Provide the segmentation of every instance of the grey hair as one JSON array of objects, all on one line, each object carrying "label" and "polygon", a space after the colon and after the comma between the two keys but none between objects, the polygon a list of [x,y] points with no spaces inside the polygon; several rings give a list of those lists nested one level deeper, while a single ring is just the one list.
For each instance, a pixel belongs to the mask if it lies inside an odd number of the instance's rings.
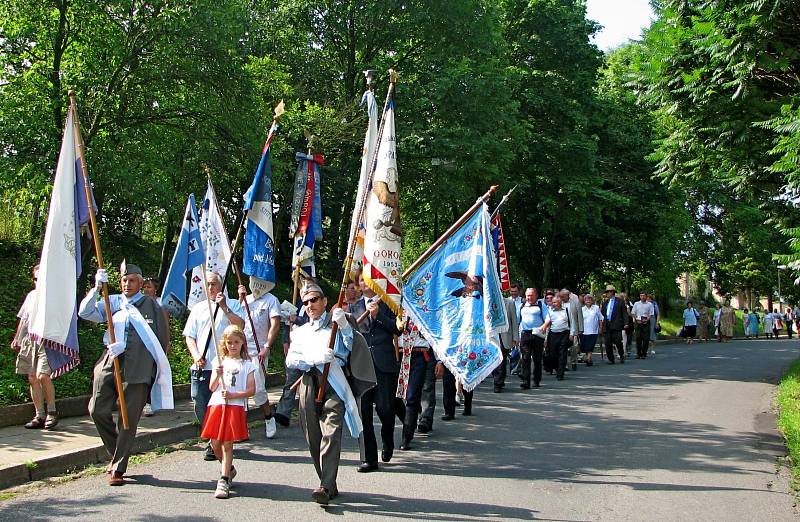
[{"label": "grey hair", "polygon": [[206,278],[207,280],[210,276],[211,277],[215,278],[218,284],[222,285],[222,278],[218,273],[211,271],[206,273]]}]

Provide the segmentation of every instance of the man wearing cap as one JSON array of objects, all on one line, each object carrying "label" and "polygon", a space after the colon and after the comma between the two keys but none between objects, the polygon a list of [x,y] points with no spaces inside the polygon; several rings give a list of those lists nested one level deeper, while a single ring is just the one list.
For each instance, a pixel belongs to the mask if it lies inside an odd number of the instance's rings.
[{"label": "man wearing cap", "polygon": [[602,329],[604,334],[605,340],[606,353],[609,364],[615,364],[614,346],[616,346],[622,364],[625,360],[625,354],[622,337],[623,330],[627,330],[629,327],[627,308],[623,300],[616,296],[616,288],[612,285],[608,285],[605,291],[606,299],[601,308],[603,319]]},{"label": "man wearing cap", "polygon": [[[142,270],[134,264],[126,264],[124,260],[120,269],[122,293],[109,296],[115,342],[110,344],[108,331],[103,338],[107,349],[94,368],[93,390],[89,406],[89,411],[106,449],[112,458],[107,470],[109,485],[121,487],[140,418],[145,404],[149,401],[154,409],[174,409],[171,372],[164,349],[169,343],[169,330],[160,305],[153,299],[140,293],[143,283]],[[99,291],[108,278],[105,269],[99,269],[95,277],[95,285],[80,304],[79,317],[97,323],[106,321],[106,310],[104,300],[98,300]],[[112,411],[118,397],[114,377],[113,362],[115,358],[119,361],[124,387],[124,392],[129,428],[124,430],[121,415],[114,426]]]},{"label": "man wearing cap", "polygon": [[[252,293],[248,295],[245,285],[239,285],[238,290],[240,302],[246,302],[250,313],[250,318],[246,322],[244,330],[247,341],[247,348],[252,361],[257,362],[258,368],[255,374],[256,390],[254,401],[256,406],[261,406],[265,421],[266,438],[273,438],[276,432],[276,421],[272,414],[266,388],[265,362],[271,345],[278,335],[280,330],[280,304],[277,298],[260,285],[253,286]],[[257,339],[259,346],[255,345]]]},{"label": "man wearing cap", "polygon": [[[320,483],[312,493],[313,500],[321,504],[326,504],[338,495],[337,479],[341,450],[342,426],[346,423],[352,437],[358,438],[363,428],[356,398],[364,389],[356,384],[374,385],[374,371],[364,338],[356,331],[354,318],[339,308],[333,309],[329,314],[326,310],[327,300],[319,286],[313,282],[307,282],[299,293],[310,320],[291,332],[291,344],[286,357],[286,367],[303,371],[300,386],[300,421]],[[329,371],[322,402],[316,403],[325,365],[329,363]],[[334,348],[328,348],[334,322],[338,325]],[[343,369],[349,362],[350,382],[345,376]]]},{"label": "man wearing cap", "polygon": [[[214,303],[210,310],[205,298],[193,306],[182,333],[188,350],[194,362],[191,368],[191,396],[196,417],[202,427],[211,393],[209,387],[212,370],[215,366],[216,358],[215,337],[217,343],[221,340],[224,329],[231,324],[244,328],[244,309],[236,299],[227,298],[222,291],[222,278],[216,272],[207,272],[206,277],[206,294]],[[203,458],[208,461],[217,461],[209,442]],[[211,314],[214,314],[215,328],[215,336],[211,334]]]}]

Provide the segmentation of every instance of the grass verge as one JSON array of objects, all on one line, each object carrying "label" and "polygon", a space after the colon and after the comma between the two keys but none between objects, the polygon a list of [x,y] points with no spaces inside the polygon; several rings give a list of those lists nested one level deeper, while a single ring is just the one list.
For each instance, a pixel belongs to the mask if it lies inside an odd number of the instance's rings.
[{"label": "grass verge", "polygon": [[800,359],[797,359],[782,378],[778,386],[777,401],[779,409],[778,416],[778,426],[784,436],[789,453],[789,458],[791,466],[791,486],[796,495],[800,489]]}]

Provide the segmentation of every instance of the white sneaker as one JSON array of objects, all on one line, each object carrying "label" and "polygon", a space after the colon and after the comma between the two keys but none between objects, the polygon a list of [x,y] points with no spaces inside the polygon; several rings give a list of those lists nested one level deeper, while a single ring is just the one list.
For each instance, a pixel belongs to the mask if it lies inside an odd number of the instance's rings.
[{"label": "white sneaker", "polygon": [[143,411],[143,415],[146,417],[151,417],[155,414],[154,413],[150,404],[146,404],[144,407]]},{"label": "white sneaker", "polygon": [[277,425],[274,416],[265,420],[265,430],[267,439],[272,439],[276,435],[277,429]]},{"label": "white sneaker", "polygon": [[222,499],[229,498],[229,491],[230,487],[228,482],[224,478],[220,478],[217,482],[217,486],[215,492],[215,498]]}]

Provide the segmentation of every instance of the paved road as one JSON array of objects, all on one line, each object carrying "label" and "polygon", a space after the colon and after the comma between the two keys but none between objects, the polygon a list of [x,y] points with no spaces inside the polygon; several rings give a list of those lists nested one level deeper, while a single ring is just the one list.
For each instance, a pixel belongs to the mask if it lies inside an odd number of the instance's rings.
[{"label": "paved road", "polygon": [[131,483],[119,489],[106,486],[104,476],[88,477],[62,485],[30,492],[0,504],[0,520],[40,520],[79,515],[83,520],[256,520],[293,518],[297,520],[398,518],[432,520],[771,520],[797,520],[784,472],[776,473],[776,457],[786,453],[770,412],[774,384],[784,368],[800,354],[798,341],[760,341],[692,346],[674,345],[659,349],[658,358],[612,366],[603,364],[569,373],[563,383],[547,376],[541,389],[493,394],[486,384],[476,392],[475,416],[446,423],[437,420],[433,433],[417,438],[414,452],[399,453],[381,472],[365,475],[354,472],[358,459],[357,443],[347,439],[339,479],[340,497],[326,510],[310,502],[309,495],[316,479],[299,429],[280,430],[278,438],[266,443],[258,431],[254,441],[237,447],[237,478],[232,499],[216,501],[212,494],[218,467],[202,461],[200,450],[180,451],[129,469]]}]

